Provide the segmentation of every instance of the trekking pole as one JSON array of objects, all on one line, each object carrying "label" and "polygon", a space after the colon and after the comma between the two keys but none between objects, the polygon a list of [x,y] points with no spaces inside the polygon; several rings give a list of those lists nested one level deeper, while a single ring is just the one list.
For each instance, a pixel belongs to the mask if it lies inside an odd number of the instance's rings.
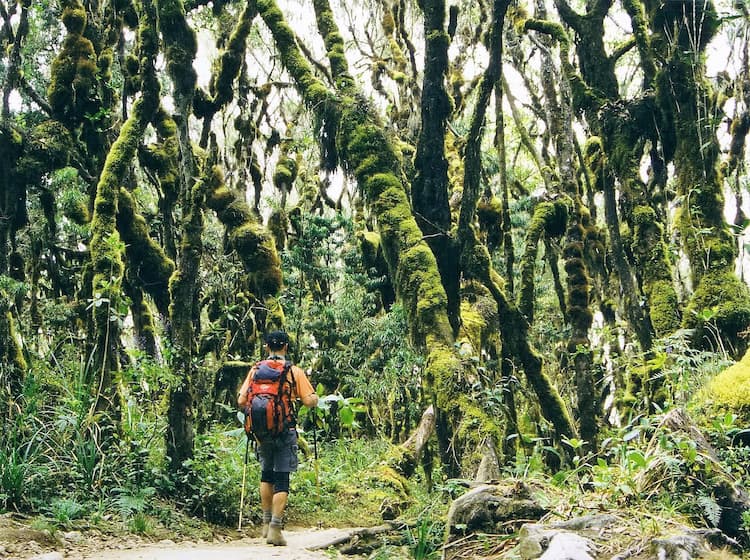
[{"label": "trekking pole", "polygon": [[316,497],[319,506],[320,498],[320,489],[319,470],[318,455],[316,430],[317,426],[317,416],[316,411],[317,407],[311,409],[312,416],[313,430],[313,437],[314,459],[314,467],[316,487]]},{"label": "trekking pole", "polygon": [[249,450],[250,438],[248,433],[247,438],[245,456],[244,463],[242,480],[241,493],[241,497],[240,501],[239,512],[238,531],[241,531],[242,527],[242,522],[244,505],[244,501],[246,481],[246,475],[248,462]]}]

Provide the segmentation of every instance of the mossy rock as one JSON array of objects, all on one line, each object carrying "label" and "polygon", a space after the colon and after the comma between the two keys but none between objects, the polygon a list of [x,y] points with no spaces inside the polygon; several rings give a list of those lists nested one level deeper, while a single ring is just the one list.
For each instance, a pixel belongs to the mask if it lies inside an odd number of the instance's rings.
[{"label": "mossy rock", "polygon": [[703,396],[718,407],[741,413],[743,417],[750,419],[750,352],[747,352],[740,361],[727,368],[710,380],[705,389]]}]

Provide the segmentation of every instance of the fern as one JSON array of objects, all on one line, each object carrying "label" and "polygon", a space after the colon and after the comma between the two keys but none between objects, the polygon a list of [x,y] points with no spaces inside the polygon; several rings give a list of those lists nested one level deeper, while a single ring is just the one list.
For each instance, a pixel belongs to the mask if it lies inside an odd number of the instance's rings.
[{"label": "fern", "polygon": [[127,519],[135,514],[139,514],[143,513],[148,505],[149,498],[155,493],[155,489],[151,487],[141,488],[136,493],[131,493],[123,489],[115,501],[118,510],[123,519]]},{"label": "fern", "polygon": [[697,503],[700,507],[704,515],[711,525],[715,527],[719,525],[721,517],[722,509],[720,505],[716,501],[713,496],[705,494],[700,494],[697,498]]}]

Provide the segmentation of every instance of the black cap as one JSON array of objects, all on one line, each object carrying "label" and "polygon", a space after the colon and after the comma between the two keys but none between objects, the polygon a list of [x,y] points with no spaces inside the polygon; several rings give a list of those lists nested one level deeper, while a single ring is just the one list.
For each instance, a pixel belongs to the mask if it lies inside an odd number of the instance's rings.
[{"label": "black cap", "polygon": [[264,337],[264,341],[271,349],[276,350],[281,349],[285,345],[289,343],[289,338],[287,333],[283,331],[271,331],[273,332],[266,333]]}]

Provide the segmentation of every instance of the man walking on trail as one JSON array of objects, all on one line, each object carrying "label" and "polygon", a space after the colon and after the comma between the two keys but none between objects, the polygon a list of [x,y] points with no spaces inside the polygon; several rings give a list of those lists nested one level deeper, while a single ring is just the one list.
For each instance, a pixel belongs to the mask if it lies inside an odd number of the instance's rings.
[{"label": "man walking on trail", "polygon": [[283,515],[288,501],[290,473],[296,471],[298,465],[296,420],[293,404],[296,399],[300,399],[303,405],[312,408],[318,405],[318,397],[303,370],[287,361],[289,338],[286,332],[276,331],[265,334],[264,338],[266,351],[268,358],[252,367],[239,391],[238,404],[241,410],[245,411],[249,404],[248,400],[254,384],[254,379],[263,363],[278,367],[283,366],[282,390],[288,391],[290,402],[289,418],[281,434],[261,439],[257,438],[256,455],[261,465],[260,493],[263,516],[262,537],[266,538],[266,543],[278,546],[286,546],[286,541],[281,531]]}]

